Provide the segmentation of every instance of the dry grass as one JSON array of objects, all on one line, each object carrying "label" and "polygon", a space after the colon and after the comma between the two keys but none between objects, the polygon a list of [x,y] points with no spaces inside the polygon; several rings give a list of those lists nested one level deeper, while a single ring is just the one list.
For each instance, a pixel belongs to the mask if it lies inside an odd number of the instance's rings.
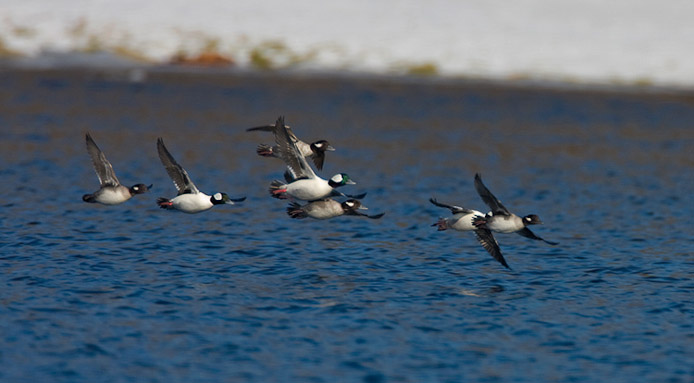
[{"label": "dry grass", "polygon": [[253,68],[265,70],[280,69],[298,65],[304,63],[309,62],[314,59],[317,53],[316,51],[310,51],[304,54],[297,53],[291,50],[287,45],[280,41],[265,41],[250,49],[249,58],[249,62]]},{"label": "dry grass", "polygon": [[412,65],[407,68],[405,72],[409,75],[422,76],[433,76],[439,73],[438,67],[433,63],[424,63]]},{"label": "dry grass", "polygon": [[21,55],[19,53],[15,51],[10,49],[6,44],[3,38],[1,36],[0,39],[0,58],[3,58],[16,57]]}]

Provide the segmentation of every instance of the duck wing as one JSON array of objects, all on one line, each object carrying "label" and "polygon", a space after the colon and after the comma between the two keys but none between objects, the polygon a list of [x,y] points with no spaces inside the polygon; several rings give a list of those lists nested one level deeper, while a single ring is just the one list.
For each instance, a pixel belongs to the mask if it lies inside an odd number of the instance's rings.
[{"label": "duck wing", "polygon": [[510,269],[502,254],[498,244],[492,233],[489,229],[484,229],[483,228],[475,230],[475,234],[479,242],[491,256],[505,267]]},{"label": "duck wing", "polygon": [[494,215],[504,215],[509,216],[511,214],[493,194],[489,190],[482,182],[481,177],[479,173],[477,173],[474,180],[475,188],[478,193],[484,202],[489,206],[491,210]]},{"label": "duck wing", "polygon": [[[274,128],[274,125],[262,125],[264,126],[259,126],[246,129],[246,131],[263,131],[272,132]],[[291,129],[290,126],[285,125],[286,128],[291,138],[294,142],[298,142],[298,139]]]},{"label": "duck wing", "polygon": [[185,194],[197,194],[199,191],[186,172],[176,161],[164,145],[162,137],[157,139],[157,146],[159,157],[168,174],[172,180],[178,191],[178,195]]},{"label": "duck wing", "polygon": [[266,131],[271,132],[274,127],[274,125],[262,125],[264,126],[260,126],[248,128],[245,130],[249,132],[252,131]]},{"label": "duck wing", "polygon": [[529,228],[526,227],[522,229],[515,232],[522,236],[530,239],[543,241],[551,245],[559,245],[557,244],[559,243],[546,240],[534,234]]},{"label": "duck wing", "polygon": [[96,144],[89,133],[86,133],[86,144],[87,150],[92,160],[93,166],[102,187],[105,186],[118,186],[120,183],[116,176],[112,166],[103,153]]},{"label": "duck wing", "polygon": [[438,202],[435,198],[430,198],[430,202],[435,205],[441,207],[449,209],[453,214],[462,213],[467,214],[471,214],[475,212],[473,210],[458,206],[445,204],[445,203]]},{"label": "duck wing", "polygon": [[350,210],[345,213],[345,215],[351,215],[365,217],[371,219],[378,219],[382,218],[385,214],[385,212],[373,215],[368,215],[364,213],[362,213],[356,210]]},{"label": "duck wing", "polygon": [[319,151],[320,152],[315,152],[312,156],[313,162],[318,170],[322,170],[324,164],[325,158],[325,152]]},{"label": "duck wing", "polygon": [[284,123],[284,117],[280,116],[273,128],[273,132],[277,146],[277,155],[283,159],[293,179],[300,179],[304,178],[313,179],[317,177],[307,161],[301,153],[296,144],[289,129]]}]

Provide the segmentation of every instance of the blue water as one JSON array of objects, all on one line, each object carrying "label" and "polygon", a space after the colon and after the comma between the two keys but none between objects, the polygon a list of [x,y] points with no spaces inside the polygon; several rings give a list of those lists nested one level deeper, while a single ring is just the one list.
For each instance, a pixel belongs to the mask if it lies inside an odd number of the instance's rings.
[{"label": "blue water", "polygon": [[[64,71],[0,71],[0,283],[0,382],[369,382],[635,382],[690,382],[694,380],[694,241],[693,237],[694,99],[687,93],[569,90],[461,82],[451,83],[408,80],[155,72],[135,83],[122,73]],[[337,150],[328,154],[323,176],[346,171],[358,182],[344,191],[369,193],[363,201],[371,214],[386,212],[380,221],[343,216],[329,221],[291,220],[285,213],[286,203],[269,197],[266,186],[283,172],[282,162],[254,155],[256,144],[273,142],[270,134],[244,132],[247,127],[273,122],[281,114],[303,139],[328,139]],[[561,244],[555,247],[514,235],[496,235],[511,270],[506,270],[480,247],[471,233],[439,232],[430,224],[449,213],[428,203],[429,197],[484,211],[471,180],[480,171],[488,187],[515,213],[540,215],[546,225],[532,227],[536,234]],[[158,209],[154,199],[176,193],[157,157],[155,143],[159,135],[201,190],[249,197],[244,203],[190,216]],[[90,131],[124,184],[154,183],[154,189],[121,205],[109,207],[82,203],[81,195],[96,190],[98,184],[84,146],[84,132]]]}]

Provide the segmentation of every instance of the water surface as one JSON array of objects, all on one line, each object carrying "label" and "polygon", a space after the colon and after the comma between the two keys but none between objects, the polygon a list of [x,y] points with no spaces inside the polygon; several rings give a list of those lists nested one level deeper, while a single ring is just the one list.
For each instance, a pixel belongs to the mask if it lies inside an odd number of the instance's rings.
[{"label": "water surface", "polygon": [[[694,177],[694,98],[687,93],[579,90],[462,82],[240,74],[202,74],[156,71],[135,82],[125,74],[90,71],[7,71],[0,73],[0,171],[3,177],[0,222],[1,380],[75,382],[361,381],[366,382],[552,381],[685,382],[694,379],[693,250],[692,228]],[[387,212],[380,221],[343,217],[327,221],[291,220],[285,213],[286,203],[269,197],[266,186],[284,172],[281,161],[255,156],[255,145],[273,142],[270,133],[245,132],[245,128],[273,122],[280,115],[305,140],[328,139],[337,150],[328,154],[323,177],[345,171],[358,182],[345,192],[369,192],[363,201],[371,214]],[[532,229],[540,236],[561,243],[556,247],[513,235],[496,236],[512,270],[505,270],[482,249],[470,233],[438,232],[430,224],[449,213],[428,203],[429,197],[480,210],[486,209],[472,186],[476,171],[507,207],[520,214],[537,213],[546,224]],[[190,216],[157,208],[155,198],[176,193],[157,157],[155,143],[161,137],[201,190],[249,197],[244,203]],[[98,188],[84,144],[87,130],[105,152],[123,184],[154,183],[154,189],[119,206],[107,207],[82,203],[81,196]]]}]

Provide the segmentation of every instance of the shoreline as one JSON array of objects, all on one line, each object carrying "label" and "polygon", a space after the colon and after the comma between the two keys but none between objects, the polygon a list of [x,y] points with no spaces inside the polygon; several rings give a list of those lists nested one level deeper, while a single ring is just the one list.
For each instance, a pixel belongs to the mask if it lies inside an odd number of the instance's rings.
[{"label": "shoreline", "polygon": [[573,94],[585,94],[645,97],[669,97],[688,100],[694,98],[694,88],[649,84],[616,84],[527,78],[519,79],[507,79],[437,75],[416,75],[312,69],[262,69],[234,66],[214,66],[140,63],[108,54],[100,55],[76,53],[74,54],[59,54],[58,59],[32,58],[0,58],[0,74],[12,73],[36,73],[74,75],[81,74],[90,77],[101,77],[135,83],[155,79],[177,78],[231,80],[245,79],[287,81],[335,82],[368,83],[385,85],[424,86],[446,88],[485,89],[491,91],[550,92]]}]

